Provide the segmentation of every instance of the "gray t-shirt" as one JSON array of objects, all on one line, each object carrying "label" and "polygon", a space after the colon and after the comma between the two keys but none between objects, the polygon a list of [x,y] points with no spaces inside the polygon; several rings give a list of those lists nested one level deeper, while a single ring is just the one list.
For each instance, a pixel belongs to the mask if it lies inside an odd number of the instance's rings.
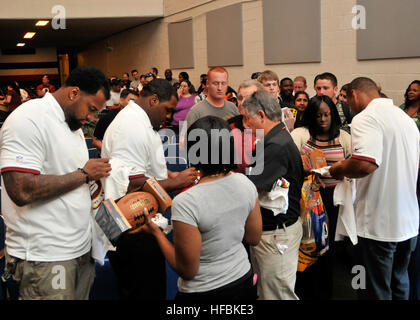
[{"label": "gray t-shirt", "polygon": [[130,89],[136,90],[137,91],[139,90],[138,87],[140,84],[141,83],[140,80],[133,80],[130,85]]},{"label": "gray t-shirt", "polygon": [[200,263],[198,272],[192,280],[177,279],[180,292],[202,292],[212,290],[228,284],[244,276],[251,268],[246,251],[242,242],[244,236],[246,220],[253,209],[258,196],[256,188],[252,182],[244,175],[239,173],[233,173],[228,176],[210,182],[199,184],[176,196],[173,202],[172,211],[172,220],[182,222],[198,228],[202,237],[202,245],[200,255]]},{"label": "gray t-shirt", "polygon": [[187,115],[186,120],[189,128],[194,122],[200,118],[207,116],[215,116],[227,121],[229,119],[234,116],[239,115],[238,108],[232,102],[225,100],[223,107],[217,107],[208,102],[206,98],[204,100],[198,103],[191,108]]}]

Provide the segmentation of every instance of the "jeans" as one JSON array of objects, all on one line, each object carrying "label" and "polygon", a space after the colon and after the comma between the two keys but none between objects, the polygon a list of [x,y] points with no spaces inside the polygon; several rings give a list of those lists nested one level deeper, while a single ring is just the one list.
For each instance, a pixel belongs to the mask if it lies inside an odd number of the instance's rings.
[{"label": "jeans", "polygon": [[417,237],[412,238],[401,242],[385,242],[359,237],[358,239],[357,251],[359,262],[366,270],[366,289],[358,289],[359,300],[408,300],[409,294],[409,289],[408,266],[411,254],[414,250],[417,242]]},{"label": "jeans", "polygon": [[[411,257],[410,263],[408,267],[409,276],[410,280],[410,300],[420,300],[420,241],[417,241],[417,244],[415,249]],[[420,179],[418,180],[419,182],[417,183],[420,183]],[[419,203],[419,208],[420,206],[420,201]],[[419,228],[419,233],[420,231],[420,226]]]}]

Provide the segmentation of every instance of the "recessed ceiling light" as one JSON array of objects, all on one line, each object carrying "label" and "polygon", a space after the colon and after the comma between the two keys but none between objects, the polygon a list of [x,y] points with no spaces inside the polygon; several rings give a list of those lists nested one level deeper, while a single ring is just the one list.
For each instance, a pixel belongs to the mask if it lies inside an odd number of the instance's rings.
[{"label": "recessed ceiling light", "polygon": [[29,39],[33,38],[36,33],[37,32],[27,32],[24,36],[25,39]]},{"label": "recessed ceiling light", "polygon": [[49,21],[47,20],[40,20],[36,22],[35,26],[44,26],[48,25]]},{"label": "recessed ceiling light", "polygon": [[17,43],[16,47],[17,45],[17,47],[21,47],[25,46],[25,43]]}]

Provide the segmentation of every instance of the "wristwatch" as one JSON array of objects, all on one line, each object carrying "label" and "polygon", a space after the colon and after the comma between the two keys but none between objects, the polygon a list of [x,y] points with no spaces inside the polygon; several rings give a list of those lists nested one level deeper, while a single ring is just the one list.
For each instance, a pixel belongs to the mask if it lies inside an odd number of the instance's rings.
[{"label": "wristwatch", "polygon": [[81,171],[84,175],[85,173],[86,179],[86,183],[88,184],[90,180],[89,177],[88,173],[82,168],[78,168],[78,171]]}]

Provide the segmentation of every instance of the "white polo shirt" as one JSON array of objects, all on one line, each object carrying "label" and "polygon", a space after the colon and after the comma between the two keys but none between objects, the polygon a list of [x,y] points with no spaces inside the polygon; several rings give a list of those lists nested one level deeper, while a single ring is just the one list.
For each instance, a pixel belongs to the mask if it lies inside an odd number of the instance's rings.
[{"label": "white polo shirt", "polygon": [[[6,238],[7,251],[10,255],[29,261],[64,261],[79,257],[91,250],[91,202],[89,189],[87,184],[48,201],[39,201],[19,208],[8,196],[7,189],[2,180],[3,190],[1,194],[2,209],[7,227]],[[1,172],[12,171],[18,171],[46,175],[64,175],[83,167],[89,158],[88,152],[82,130],[71,131],[66,122],[64,112],[56,100],[50,93],[46,93],[44,97],[39,99],[33,99],[23,104],[8,117],[0,131],[0,164]],[[54,184],[49,187],[54,188]]]},{"label": "white polo shirt", "polygon": [[420,140],[418,128],[406,113],[394,105],[392,99],[375,99],[361,112],[353,118],[351,129],[353,158],[365,160],[375,163],[378,167],[373,173],[363,178],[356,180],[357,192],[355,203],[356,222],[358,236],[379,241],[400,242],[417,236],[419,227],[419,212],[416,193],[416,186],[420,154],[419,148]]},{"label": "white polo shirt", "polygon": [[164,180],[168,178],[167,174],[167,170],[163,147],[160,136],[153,128],[149,118],[145,111],[138,105],[131,100],[125,108],[121,110],[106,130],[102,144],[101,158],[117,158],[122,161],[125,165],[130,167],[130,179],[146,176],[147,177],[154,177],[158,180]]}]

